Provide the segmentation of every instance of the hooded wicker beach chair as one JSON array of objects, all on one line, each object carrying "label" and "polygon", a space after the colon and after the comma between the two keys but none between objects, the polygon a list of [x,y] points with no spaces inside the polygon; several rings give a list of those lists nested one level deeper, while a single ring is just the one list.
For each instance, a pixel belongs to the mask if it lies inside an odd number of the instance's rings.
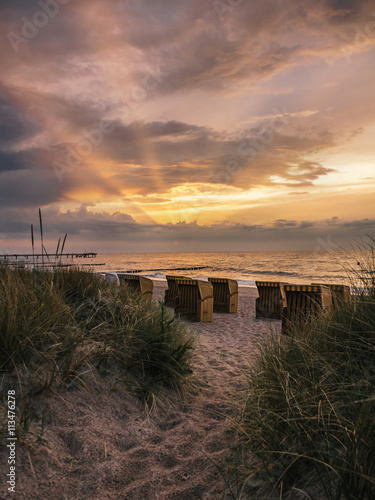
[{"label": "hooded wicker beach chair", "polygon": [[329,312],[332,308],[332,293],[329,287],[322,285],[306,285],[290,284],[284,286],[287,302],[287,306],[284,310],[282,321],[282,333],[287,333],[294,325],[299,324],[303,325],[312,320],[317,315],[323,315]]},{"label": "hooded wicker beach chair", "polygon": [[350,302],[351,298],[351,296],[350,287],[345,285],[337,284],[322,284],[312,283],[312,285],[320,285],[328,287],[331,290],[332,294],[332,298],[333,306],[337,306],[340,304],[346,303]]},{"label": "hooded wicker beach chair", "polygon": [[142,276],[130,274],[117,274],[120,281],[120,286],[126,286],[130,291],[141,294],[146,300],[151,301],[153,292],[153,281],[150,279]]},{"label": "hooded wicker beach chair", "polygon": [[209,282],[211,282],[213,286],[213,295],[214,299],[213,310],[222,312],[231,313],[237,313],[238,309],[238,285],[237,281],[229,279],[219,278],[208,278]]},{"label": "hooded wicker beach chair", "polygon": [[287,305],[286,297],[284,289],[284,286],[289,284],[282,282],[274,282],[256,281],[256,285],[258,290],[259,296],[256,300],[256,318],[282,319],[283,315],[283,310]]},{"label": "hooded wicker beach chair", "polygon": [[186,279],[186,280],[190,279],[190,278],[183,276],[177,276],[167,275],[166,277],[168,285],[168,289],[166,290],[165,291],[164,300],[166,305],[171,307],[175,307],[178,303],[178,291],[177,280]]},{"label": "hooded wicker beach chair", "polygon": [[201,322],[211,322],[213,314],[213,287],[210,282],[206,281],[187,279],[178,279],[177,281],[179,302],[175,307],[175,312],[184,317],[191,320]]}]

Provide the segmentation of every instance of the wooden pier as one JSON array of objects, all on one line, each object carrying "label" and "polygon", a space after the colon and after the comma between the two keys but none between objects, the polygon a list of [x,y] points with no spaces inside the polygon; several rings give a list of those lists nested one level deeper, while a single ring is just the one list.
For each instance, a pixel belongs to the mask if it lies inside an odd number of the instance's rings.
[{"label": "wooden pier", "polygon": [[0,255],[0,259],[7,260],[29,259],[35,259],[42,258],[46,257],[47,259],[52,258],[59,258],[63,257],[70,258],[96,258],[97,253],[89,252],[87,253],[74,253],[54,254],[43,253],[33,255],[32,253],[26,254],[6,254]]}]

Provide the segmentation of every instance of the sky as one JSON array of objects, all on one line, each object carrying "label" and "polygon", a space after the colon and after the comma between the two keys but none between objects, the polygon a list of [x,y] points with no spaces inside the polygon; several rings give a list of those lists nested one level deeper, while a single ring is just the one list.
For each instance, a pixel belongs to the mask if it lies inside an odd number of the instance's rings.
[{"label": "sky", "polygon": [[150,252],[329,249],[375,234],[375,140],[375,5],[373,1],[345,0],[137,0],[2,0],[0,7],[0,253],[30,251],[30,224],[38,225],[38,208],[42,209],[46,249],[54,252],[58,238],[68,232],[67,251]]}]

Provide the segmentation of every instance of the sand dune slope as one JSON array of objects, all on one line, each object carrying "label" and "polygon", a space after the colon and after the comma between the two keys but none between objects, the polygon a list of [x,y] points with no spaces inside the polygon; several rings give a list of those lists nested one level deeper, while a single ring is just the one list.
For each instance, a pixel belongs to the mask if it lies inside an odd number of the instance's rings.
[{"label": "sand dune slope", "polygon": [[[212,324],[191,324],[199,335],[199,349],[195,365],[195,373],[199,390],[197,394],[184,403],[177,403],[165,411],[158,410],[147,419],[138,402],[118,391],[89,391],[81,389],[42,398],[36,405],[39,413],[44,414],[46,431],[42,434],[48,446],[39,447],[36,451],[18,448],[17,493],[13,498],[44,499],[151,499],[191,500],[196,499],[221,499],[226,486],[219,470],[227,470],[226,465],[234,456],[230,449],[233,439],[228,418],[233,414],[232,395],[244,388],[244,376],[258,343],[262,343],[270,334],[270,330],[280,331],[280,322],[255,320],[254,300],[257,295],[256,289],[240,288],[238,315],[215,314]],[[165,283],[156,283],[154,300],[162,299]]]}]

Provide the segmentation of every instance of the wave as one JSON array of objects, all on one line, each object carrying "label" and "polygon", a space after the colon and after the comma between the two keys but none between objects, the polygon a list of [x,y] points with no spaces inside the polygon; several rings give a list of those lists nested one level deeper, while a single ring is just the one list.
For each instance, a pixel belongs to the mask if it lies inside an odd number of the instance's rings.
[{"label": "wave", "polygon": [[[241,286],[255,286],[255,280],[268,281],[278,281],[308,284],[312,282],[345,283],[349,282],[349,277],[343,265],[352,263],[350,259],[337,256],[333,260],[332,253],[316,254],[314,252],[298,251],[284,252],[241,252],[191,253],[182,255],[178,253],[167,256],[163,254],[115,255],[106,255],[107,265],[101,270],[115,272],[119,269],[146,269],[137,273],[157,281],[164,280],[168,274],[184,275],[192,278],[207,280],[207,277],[218,277],[234,279],[238,281]],[[186,271],[178,271],[174,266],[180,266],[186,268]],[[188,266],[192,267],[187,271]]]},{"label": "wave", "polygon": [[250,270],[246,270],[247,275],[248,274],[261,275],[266,275],[285,276],[293,276],[298,277],[301,275],[295,272],[277,271],[260,271]]}]

